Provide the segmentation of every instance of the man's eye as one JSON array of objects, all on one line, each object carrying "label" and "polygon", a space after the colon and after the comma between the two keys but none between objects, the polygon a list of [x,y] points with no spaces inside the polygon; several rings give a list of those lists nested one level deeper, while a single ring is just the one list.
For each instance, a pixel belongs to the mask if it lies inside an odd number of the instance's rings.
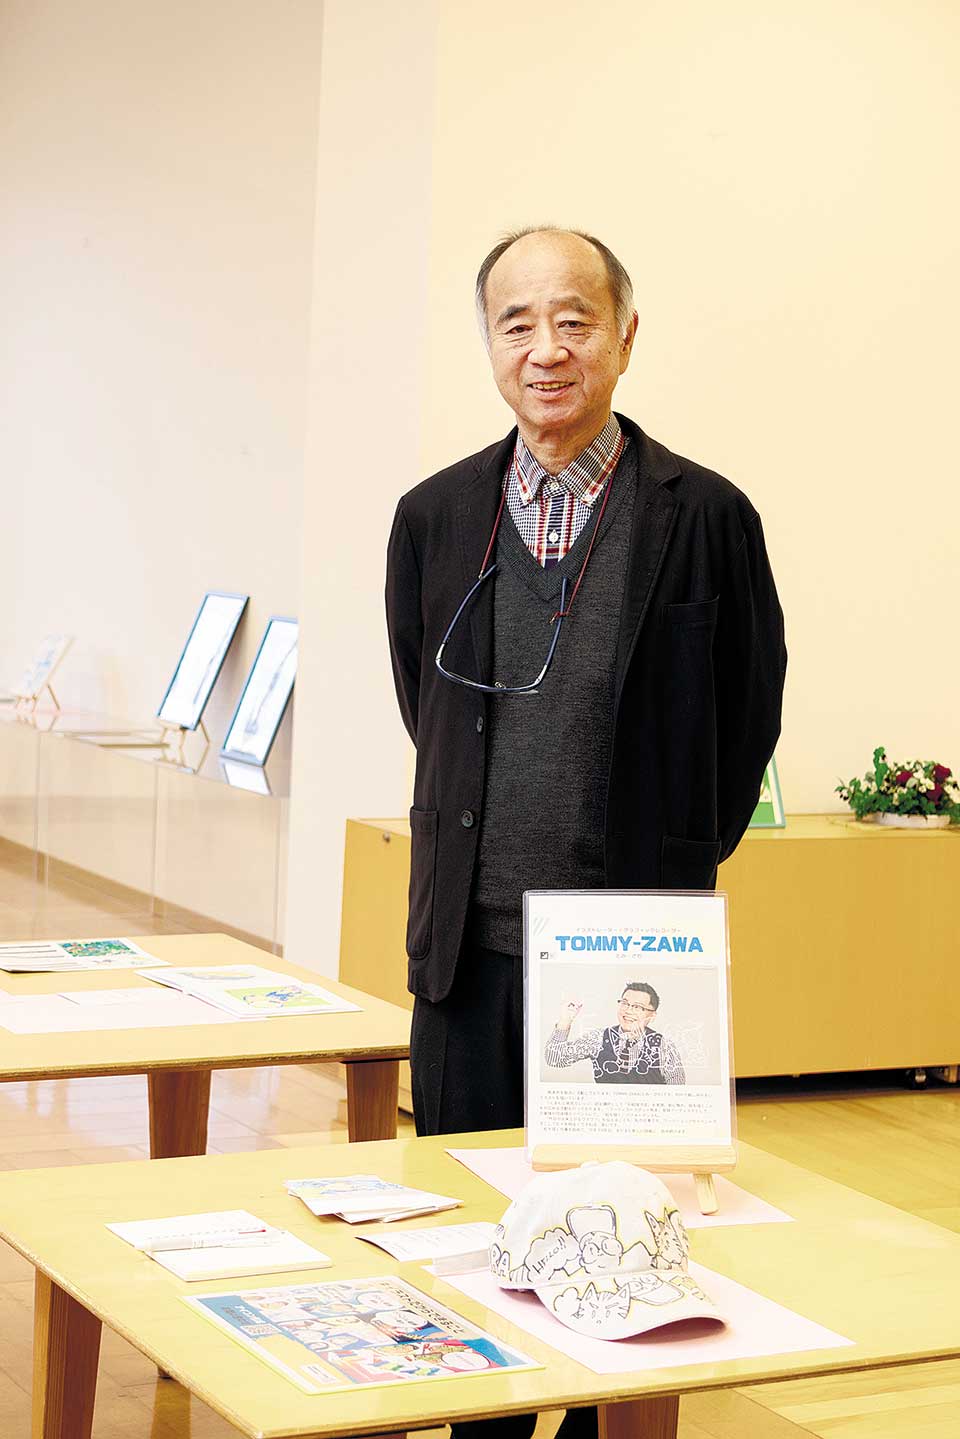
[{"label": "man's eye", "polygon": [[582,328],[584,323],[580,320],[569,319],[571,320],[564,320],[560,322],[560,327],[570,329]]},{"label": "man's eye", "polygon": [[529,329],[529,326],[523,325],[517,325],[510,328],[506,333],[511,336],[523,334],[527,333]]}]

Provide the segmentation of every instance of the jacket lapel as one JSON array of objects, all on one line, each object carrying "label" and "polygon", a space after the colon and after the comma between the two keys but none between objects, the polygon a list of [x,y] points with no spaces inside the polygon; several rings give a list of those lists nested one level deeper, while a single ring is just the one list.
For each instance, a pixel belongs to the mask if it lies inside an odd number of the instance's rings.
[{"label": "jacket lapel", "polygon": [[[502,493],[504,475],[515,445],[517,432],[515,428],[503,441],[484,452],[474,478],[466,483],[458,499],[456,514],[457,539],[465,594],[478,578],[493,529]],[[469,627],[476,664],[475,678],[489,684],[493,662],[493,599],[495,578],[490,578],[470,606]],[[495,548],[490,563],[495,561]]]},{"label": "jacket lapel", "polygon": [[655,583],[661,571],[675,525],[678,505],[669,487],[669,481],[681,474],[675,458],[667,449],[649,438],[631,421],[618,414],[620,425],[637,446],[639,474],[637,495],[617,649],[615,694],[617,702],[648,610]]}]

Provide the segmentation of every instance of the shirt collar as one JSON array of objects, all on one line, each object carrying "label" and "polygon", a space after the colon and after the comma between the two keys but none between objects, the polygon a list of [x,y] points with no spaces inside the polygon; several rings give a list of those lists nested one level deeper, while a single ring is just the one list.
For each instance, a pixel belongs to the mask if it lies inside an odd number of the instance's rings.
[{"label": "shirt collar", "polygon": [[605,482],[615,466],[623,447],[623,438],[616,416],[611,413],[607,423],[591,444],[557,475],[550,475],[530,451],[518,432],[514,456],[514,466],[521,503],[525,506],[537,498],[545,481],[555,480],[584,504],[591,505],[601,492]]}]

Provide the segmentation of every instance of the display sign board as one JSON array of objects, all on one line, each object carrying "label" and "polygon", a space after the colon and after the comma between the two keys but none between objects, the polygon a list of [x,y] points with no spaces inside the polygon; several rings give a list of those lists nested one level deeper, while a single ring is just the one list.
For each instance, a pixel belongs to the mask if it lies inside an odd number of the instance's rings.
[{"label": "display sign board", "polygon": [[206,704],[218,676],[248,600],[246,595],[217,592],[206,592],[158,712],[158,718],[167,725],[187,730],[195,730],[200,722]]},{"label": "display sign board", "polygon": [[298,635],[298,622],[292,618],[272,617],[269,622],[228,731],[221,753],[225,757],[259,765],[265,763],[291,694],[296,674]]},{"label": "display sign board", "polygon": [[[734,1137],[728,937],[726,895],[709,892],[595,891],[529,892],[524,896],[526,1027],[525,1031],[527,1143],[537,1165],[537,1148],[558,1146],[584,1157],[603,1157],[604,1148],[731,1153]],[[692,1167],[678,1159],[677,1170]]]}]

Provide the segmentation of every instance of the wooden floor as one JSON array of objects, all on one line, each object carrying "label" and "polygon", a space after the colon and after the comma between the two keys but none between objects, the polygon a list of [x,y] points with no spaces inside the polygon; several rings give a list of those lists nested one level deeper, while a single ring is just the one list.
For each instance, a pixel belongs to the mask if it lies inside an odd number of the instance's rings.
[{"label": "wooden floor", "polygon": [[[892,1076],[743,1085],[738,1108],[739,1135],[752,1144],[960,1232],[960,1096],[956,1089],[903,1090]],[[785,1383],[690,1397],[681,1404],[680,1439],[798,1439],[805,1433],[840,1439],[957,1439],[960,1434],[960,1367],[960,1362],[899,1367],[879,1374]],[[50,1167],[50,1180],[69,1204],[69,1165],[147,1157],[146,1083],[141,1077],[0,1085],[0,1169]],[[337,1067],[285,1067],[215,1074],[212,1092],[209,1149],[224,1152],[346,1140],[343,1074]],[[0,848],[0,939],[184,932],[189,922],[159,920],[130,898],[119,897],[73,878],[37,878],[31,859]],[[235,1439],[236,1430],[155,1370],[131,1347],[105,1330],[93,1439]],[[26,1439],[30,1429],[32,1269],[0,1243],[0,1439]],[[536,1439],[548,1439],[557,1425],[552,1416],[542,1417]]]}]

